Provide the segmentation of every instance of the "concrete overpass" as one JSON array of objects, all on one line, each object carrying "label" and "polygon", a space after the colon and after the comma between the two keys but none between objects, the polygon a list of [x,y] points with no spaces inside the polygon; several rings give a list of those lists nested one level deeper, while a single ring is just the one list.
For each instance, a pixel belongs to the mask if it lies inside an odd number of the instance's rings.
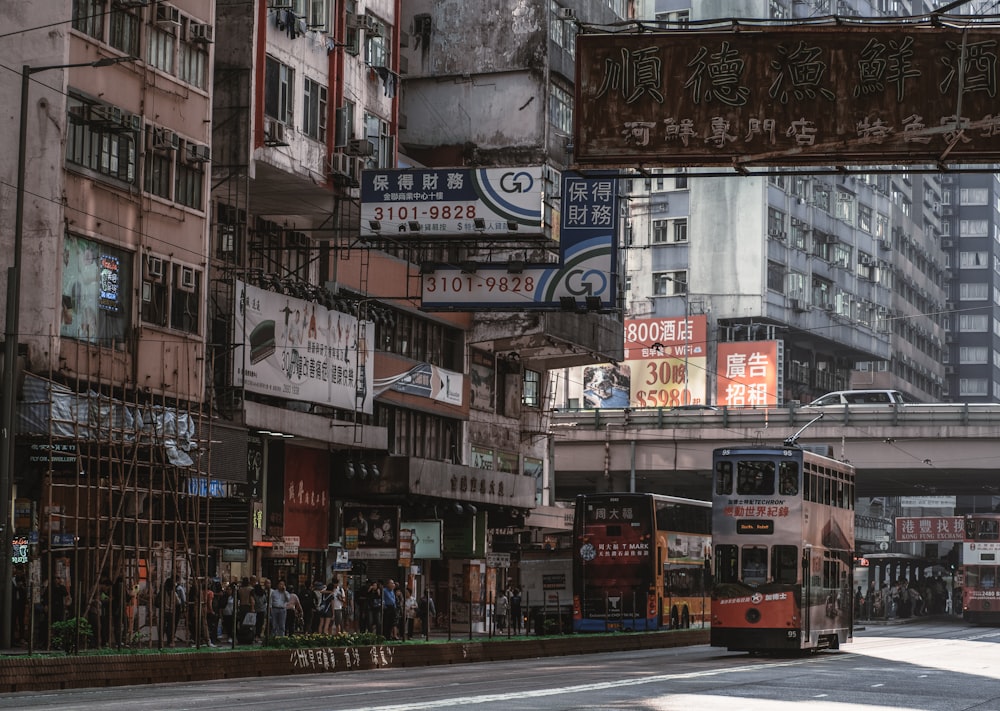
[{"label": "concrete overpass", "polygon": [[[639,490],[705,499],[710,498],[711,458],[714,448],[756,442],[779,444],[808,424],[820,411],[795,406],[791,408],[696,410],[690,409],[586,410],[554,413],[550,424],[556,500],[592,491],[629,490],[631,480]],[[857,496],[979,495],[1000,493],[1000,404],[942,404],[886,407],[823,408],[824,418],[807,427],[797,442],[807,448],[829,448],[835,458],[850,461],[857,469]]]}]

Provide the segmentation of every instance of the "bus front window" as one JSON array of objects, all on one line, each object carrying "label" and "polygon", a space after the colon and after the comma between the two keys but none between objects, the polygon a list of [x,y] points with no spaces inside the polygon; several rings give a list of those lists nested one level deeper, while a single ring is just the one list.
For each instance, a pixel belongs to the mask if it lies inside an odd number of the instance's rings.
[{"label": "bus front window", "polygon": [[755,585],[762,584],[767,582],[768,560],[768,552],[766,547],[762,546],[745,546],[742,551],[742,572],[741,576],[744,583]]}]

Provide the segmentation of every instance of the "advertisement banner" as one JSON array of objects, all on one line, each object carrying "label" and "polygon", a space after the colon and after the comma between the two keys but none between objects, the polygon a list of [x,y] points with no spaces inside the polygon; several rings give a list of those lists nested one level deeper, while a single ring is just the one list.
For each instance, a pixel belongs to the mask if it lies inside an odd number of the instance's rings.
[{"label": "advertisement banner", "polygon": [[413,560],[432,559],[441,559],[441,551],[443,521],[438,519],[423,521],[403,521],[400,525],[402,529],[407,529],[413,532],[412,538],[413,554]]},{"label": "advertisement banner", "polygon": [[[330,511],[329,490],[330,483],[329,470],[329,455],[328,451],[292,446],[285,446],[284,540],[288,554],[296,554],[298,547],[311,550],[326,550],[329,539],[328,524]],[[293,541],[298,542],[295,550],[289,547]]]},{"label": "advertisement banner", "polygon": [[380,169],[363,171],[361,182],[361,236],[366,237],[386,236],[397,239],[403,237],[433,239],[487,235],[494,239],[499,235],[515,238],[541,233],[543,189],[542,166],[509,168]]},{"label": "advertisement banner", "polygon": [[388,389],[427,398],[453,405],[461,406],[463,402],[464,382],[463,374],[426,363],[421,363],[400,374],[374,380],[375,396]]},{"label": "advertisement banner", "polygon": [[779,405],[782,401],[780,389],[782,370],[780,357],[782,353],[781,341],[742,341],[719,343],[717,366],[718,380],[716,405],[731,407],[758,407]]},{"label": "advertisement banner", "polygon": [[[257,393],[294,400],[310,402],[371,414],[373,386],[370,344],[360,337],[359,320],[349,314],[327,309],[321,305],[258,288],[237,280],[236,347],[234,351],[234,385]],[[366,322],[365,333],[372,339],[375,331],[374,323]]]},{"label": "advertisement banner", "polygon": [[562,179],[562,209],[559,215],[560,264],[555,266],[476,264],[474,269],[448,265],[423,273],[421,304],[424,309],[486,310],[560,309],[576,311],[613,309],[616,305],[616,231],[618,227],[618,180],[613,174],[594,174],[586,176],[564,173]]},{"label": "advertisement banner", "polygon": [[624,326],[624,362],[619,364],[602,364],[571,369],[567,388],[569,397],[578,400],[583,408],[668,407],[708,403],[706,321],[706,315],[692,315],[685,317],[665,317],[626,319]]},{"label": "advertisement banner", "polygon": [[399,525],[399,508],[388,506],[343,506],[343,513],[345,524],[345,543],[351,560],[379,559],[384,560],[393,560],[398,558]]}]

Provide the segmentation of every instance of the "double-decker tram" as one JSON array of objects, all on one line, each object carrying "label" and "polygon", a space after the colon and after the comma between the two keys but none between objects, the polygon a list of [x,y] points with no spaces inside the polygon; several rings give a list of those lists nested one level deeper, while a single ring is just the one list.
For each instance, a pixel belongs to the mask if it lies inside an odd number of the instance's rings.
[{"label": "double-decker tram", "polygon": [[1000,564],[1000,514],[995,513],[967,514],[965,518],[965,539],[963,545],[959,580],[962,590],[962,618],[971,623],[995,625],[1000,624]]},{"label": "double-decker tram", "polygon": [[573,553],[573,628],[579,632],[681,628],[707,623],[710,612],[711,503],[648,493],[601,493],[580,495],[576,500]]},{"label": "double-decker tram", "polygon": [[853,613],[852,584],[854,529],[855,473],[852,465],[797,447],[792,437],[782,446],[748,446],[716,449],[713,454],[713,517],[714,577],[710,644],[734,651],[786,652],[837,648],[852,638]]}]

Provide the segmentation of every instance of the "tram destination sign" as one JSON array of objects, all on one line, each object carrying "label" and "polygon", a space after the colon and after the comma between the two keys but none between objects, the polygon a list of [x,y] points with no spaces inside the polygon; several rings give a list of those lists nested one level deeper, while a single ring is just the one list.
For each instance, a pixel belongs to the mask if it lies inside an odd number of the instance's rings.
[{"label": "tram destination sign", "polygon": [[909,163],[994,163],[1000,161],[1000,110],[997,103],[1000,38],[994,26],[970,25],[965,27],[889,24],[762,26],[742,23],[732,31],[715,28],[633,33],[591,33],[578,36],[574,145],[578,167],[653,165],[674,166],[772,166]]}]

